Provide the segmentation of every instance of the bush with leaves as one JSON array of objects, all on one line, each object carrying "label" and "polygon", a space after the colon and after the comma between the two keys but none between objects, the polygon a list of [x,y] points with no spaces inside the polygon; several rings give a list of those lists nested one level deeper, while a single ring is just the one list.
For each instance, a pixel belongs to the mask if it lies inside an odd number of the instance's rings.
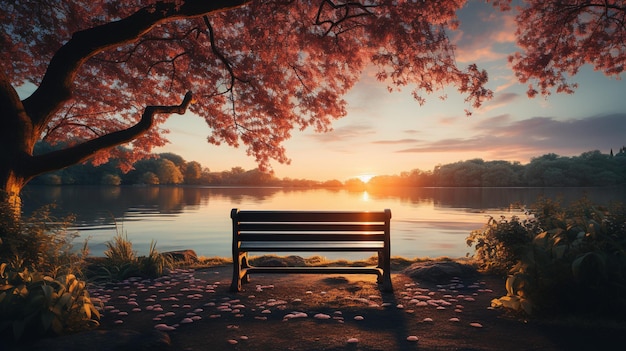
[{"label": "bush with leaves", "polygon": [[514,215],[510,220],[503,218],[499,221],[491,219],[483,229],[472,232],[467,240],[468,244],[476,247],[475,259],[484,270],[493,273],[508,273],[506,283],[507,295],[493,301],[494,305],[528,313],[560,313],[617,315],[626,312],[626,213],[623,204],[614,204],[605,207],[596,205],[584,198],[564,209],[559,202],[542,198],[526,212],[524,220]]},{"label": "bush with leaves", "polygon": [[482,270],[497,274],[505,274],[520,260],[523,253],[530,243],[535,234],[538,229],[535,221],[530,218],[521,219],[519,216],[514,215],[509,219],[502,215],[499,220],[491,216],[487,223],[482,229],[472,231],[466,240],[469,247],[473,245],[475,249],[474,257]]},{"label": "bush with leaves", "polygon": [[20,218],[6,201],[0,201],[0,334],[3,345],[23,339],[70,332],[86,329],[98,325],[99,315],[86,289],[86,283],[78,278],[82,273],[88,252],[86,242],[81,251],[76,251],[73,246],[73,240],[78,236],[77,232],[68,230],[73,221],[73,217],[58,219],[51,215],[52,205],[45,206],[35,211],[28,217]]},{"label": "bush with leaves", "polygon": [[102,282],[119,281],[134,276],[139,276],[149,278],[155,278],[163,275],[166,269],[173,267],[173,260],[171,256],[160,254],[156,249],[156,242],[151,242],[147,256],[138,256],[126,234],[118,230],[116,236],[105,244],[107,249],[104,252],[105,258],[93,267],[90,275],[93,280]]},{"label": "bush with leaves", "polygon": [[56,335],[88,329],[99,325],[100,315],[94,304],[100,303],[91,299],[86,288],[86,284],[71,274],[59,276],[56,279],[37,272],[31,272],[28,268],[16,267],[3,263],[0,266],[0,333],[2,344],[6,345],[21,339],[31,339],[49,335]]},{"label": "bush with leaves", "polygon": [[58,218],[50,214],[55,205],[46,205],[34,211],[29,217],[16,219],[12,209],[4,202],[0,202],[0,262],[12,262],[16,265],[27,267],[31,270],[43,272],[54,277],[63,274],[71,274],[80,275],[84,267],[85,259],[88,253],[87,240],[79,251],[74,248],[74,240],[79,236],[77,231],[68,229],[74,221],[74,216],[69,216],[62,218]]}]

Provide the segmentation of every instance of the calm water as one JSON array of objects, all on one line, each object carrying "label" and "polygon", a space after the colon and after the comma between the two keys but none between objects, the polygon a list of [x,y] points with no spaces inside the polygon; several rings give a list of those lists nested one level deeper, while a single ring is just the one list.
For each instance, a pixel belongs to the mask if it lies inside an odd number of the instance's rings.
[{"label": "calm water", "polygon": [[[155,239],[159,252],[183,249],[192,249],[202,256],[230,257],[231,231],[230,212],[232,208],[248,209],[337,210],[382,210],[388,208],[392,210],[391,235],[391,254],[407,257],[436,257],[440,256],[463,257],[474,250],[465,244],[465,239],[472,230],[481,228],[490,216],[510,214],[509,205],[513,203],[532,204],[541,196],[560,198],[566,203],[586,195],[598,204],[616,201],[626,202],[626,188],[560,188],[556,189],[526,188],[419,188],[399,189],[392,192],[350,192],[345,190],[260,188],[158,187],[94,187],[72,186],[54,187],[32,186],[25,189],[23,200],[25,214],[44,204],[53,203],[64,213],[72,213],[77,216],[76,227],[80,234],[77,245],[87,238],[92,255],[102,257],[106,242],[116,236],[116,230],[126,233],[139,255],[146,254],[151,241]],[[367,254],[319,253],[329,258],[343,258],[354,259],[368,256]]]}]

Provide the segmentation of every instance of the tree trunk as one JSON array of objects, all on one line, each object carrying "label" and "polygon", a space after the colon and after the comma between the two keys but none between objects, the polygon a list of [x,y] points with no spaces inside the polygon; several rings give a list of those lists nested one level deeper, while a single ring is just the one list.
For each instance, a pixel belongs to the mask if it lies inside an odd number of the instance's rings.
[{"label": "tree trunk", "polygon": [[8,175],[4,174],[0,175],[2,189],[1,187],[0,191],[1,195],[0,200],[3,201],[15,216],[18,219],[21,215],[21,200],[20,193],[22,189],[26,183],[25,179],[14,175],[10,171]]}]

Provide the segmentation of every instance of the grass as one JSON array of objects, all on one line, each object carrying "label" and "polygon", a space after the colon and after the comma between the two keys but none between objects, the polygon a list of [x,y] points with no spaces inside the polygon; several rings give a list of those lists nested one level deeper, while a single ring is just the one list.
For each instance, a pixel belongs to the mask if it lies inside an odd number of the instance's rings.
[{"label": "grass", "polygon": [[[330,260],[325,257],[317,255],[304,258],[299,256],[294,256],[263,255],[259,256],[250,256],[250,263],[253,265],[273,265],[296,266],[311,266],[315,267],[328,266],[339,267],[343,266],[352,267],[375,266],[377,263],[377,256],[372,256],[366,259],[353,261],[341,259],[335,260]],[[453,259],[446,257],[430,258],[428,257],[411,259],[399,256],[395,256],[391,258],[391,269],[394,271],[400,271],[410,266],[415,263],[430,261],[462,261],[466,264],[472,261],[468,259]],[[221,257],[208,257],[200,256],[197,263],[184,264],[184,267],[198,269],[228,265],[232,265],[232,259]]]}]

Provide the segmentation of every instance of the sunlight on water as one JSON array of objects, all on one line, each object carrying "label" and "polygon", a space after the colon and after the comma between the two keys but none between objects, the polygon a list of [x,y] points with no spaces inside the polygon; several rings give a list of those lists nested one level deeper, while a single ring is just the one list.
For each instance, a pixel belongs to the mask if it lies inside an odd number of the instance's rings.
[{"label": "sunlight on water", "polygon": [[[362,210],[380,211],[391,208],[392,255],[410,257],[463,257],[473,249],[466,246],[465,239],[471,231],[482,227],[490,216],[511,215],[510,204],[517,202],[532,204],[543,192],[539,189],[514,189],[446,188],[404,189],[382,192],[350,192],[345,190],[260,188],[133,187],[67,187],[28,187],[23,198],[25,214],[42,205],[55,202],[60,210],[77,215],[76,227],[80,233],[80,241],[88,238],[92,256],[102,256],[107,242],[113,238],[117,231],[127,234],[139,255],[146,254],[151,241],[155,239],[159,252],[192,248],[198,255],[229,257],[231,253],[231,228],[230,212],[232,208],[276,210]],[[603,203],[613,200],[624,201],[625,191],[608,189],[597,193]],[[318,253],[325,257],[354,259],[369,256],[368,254]],[[579,199],[587,190],[567,189],[564,196]],[[561,194],[554,190],[554,196]]]},{"label": "sunlight on water", "polygon": [[369,200],[369,195],[367,191],[364,191],[362,195],[362,201],[364,202],[368,202]]}]

